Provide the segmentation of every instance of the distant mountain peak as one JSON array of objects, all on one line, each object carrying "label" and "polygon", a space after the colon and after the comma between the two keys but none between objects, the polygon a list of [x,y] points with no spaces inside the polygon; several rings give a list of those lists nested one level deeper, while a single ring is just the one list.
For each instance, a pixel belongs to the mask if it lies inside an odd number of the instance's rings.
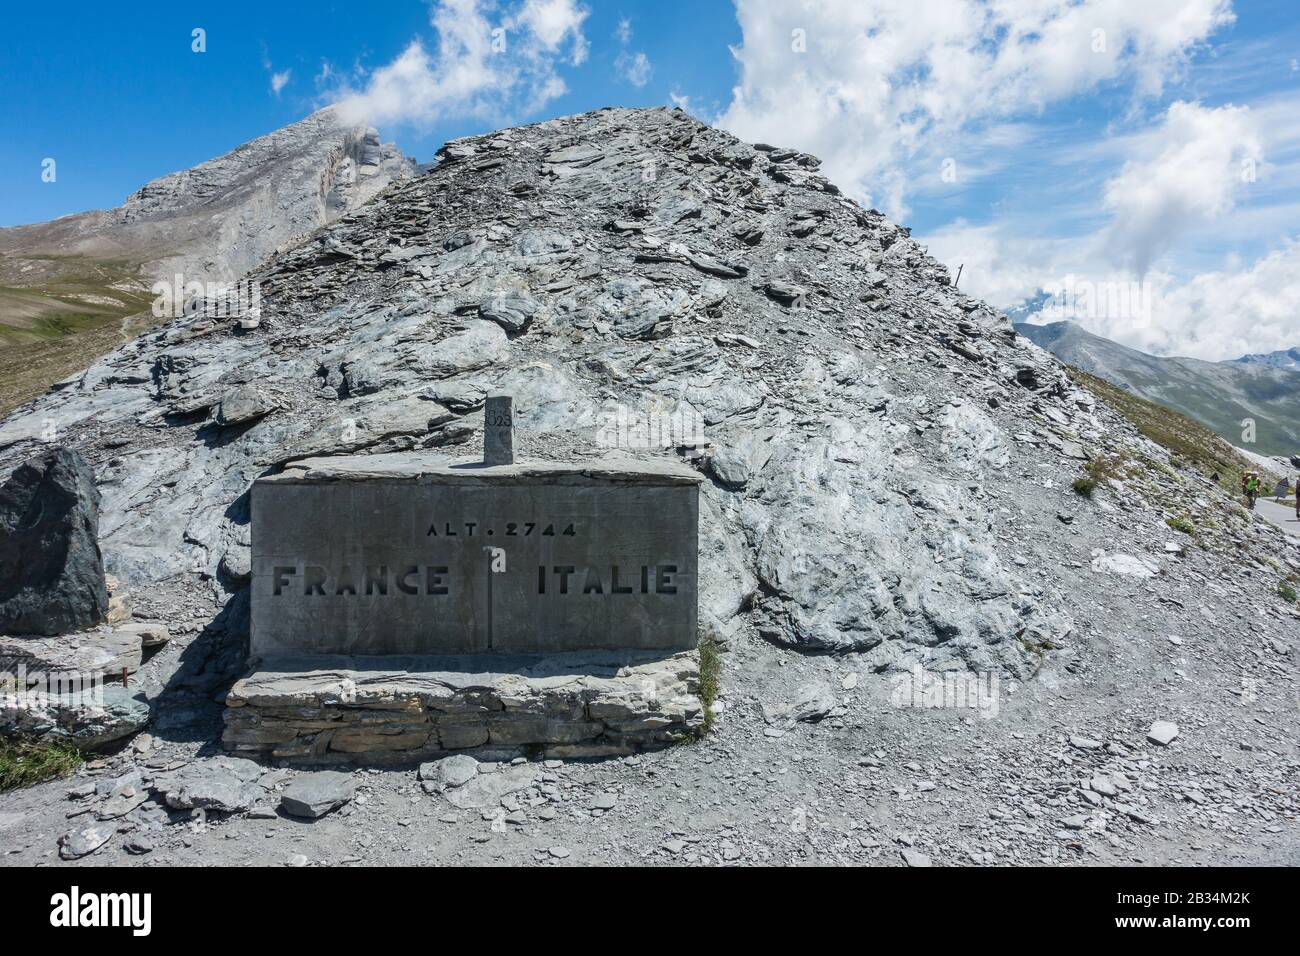
[{"label": "distant mountain peak", "polygon": [[1072,366],[1202,423],[1233,444],[1242,445],[1245,420],[1253,422],[1254,453],[1270,456],[1295,454],[1300,447],[1300,349],[1274,353],[1264,359],[1292,355],[1296,364],[1288,365],[1281,360],[1251,362],[1252,356],[1230,362],[1212,362],[1189,358],[1154,356],[1104,338],[1069,320],[1041,325],[1017,322],[1014,330]]},{"label": "distant mountain peak", "polygon": [[0,229],[0,343],[0,411],[24,401],[118,343],[153,324],[154,284],[218,287],[234,284],[274,253],[288,249],[307,235],[365,204],[388,185],[417,175],[417,167],[369,126],[345,123],[336,109],[327,108],[193,167],[156,178],[138,189],[118,208],[77,213],[48,222]]},{"label": "distant mountain peak", "polygon": [[[141,280],[168,279],[176,272],[204,281],[231,281],[241,277],[277,249],[367,201],[389,183],[415,175],[415,165],[392,144],[383,144],[375,128],[345,123],[336,108],[324,108],[295,123],[256,138],[208,161],[150,180],[115,209],[82,213],[45,223],[0,230],[0,257],[22,258],[55,255],[106,257],[138,264]],[[0,279],[7,272],[0,262]]]},{"label": "distant mountain peak", "polygon": [[1272,368],[1300,371],[1300,347],[1293,348],[1265,353],[1248,354],[1237,359],[1231,360],[1231,364],[1262,366]]}]

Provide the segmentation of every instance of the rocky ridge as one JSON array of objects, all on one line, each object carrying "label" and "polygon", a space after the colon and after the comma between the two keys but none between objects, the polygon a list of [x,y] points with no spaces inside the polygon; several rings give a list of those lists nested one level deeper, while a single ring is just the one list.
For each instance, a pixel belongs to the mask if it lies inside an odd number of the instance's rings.
[{"label": "rocky ridge", "polygon": [[[1065,362],[1145,398],[1178,411],[1202,423],[1233,444],[1247,445],[1250,451],[1271,456],[1295,454],[1300,445],[1300,372],[1281,363],[1243,361],[1213,362],[1189,358],[1153,356],[1093,334],[1073,322],[1065,321],[1042,325],[1016,324],[1018,331]],[[1253,431],[1244,430],[1243,419],[1255,422]]]},{"label": "rocky ridge", "polygon": [[[278,248],[290,246],[313,229],[364,203],[390,182],[414,175],[417,168],[390,144],[383,144],[375,130],[341,121],[335,110],[326,109],[198,166],[153,180],[114,209],[73,214],[50,222],[0,229],[0,414],[6,414],[159,322],[155,310],[175,314],[185,303],[192,282],[214,289],[234,284]],[[239,302],[232,293],[222,304],[225,313],[252,311],[256,303]],[[168,298],[160,299],[158,282],[172,290]]]},{"label": "rocky ridge", "polygon": [[[1092,429],[1092,401],[1040,352],[1017,340],[1003,317],[951,287],[947,274],[897,226],[839,196],[807,154],[744,145],[677,112],[613,110],[449,144],[431,174],[392,187],[374,202],[269,263],[261,272],[265,326],[249,335],[220,322],[181,322],[140,339],[0,427],[0,444],[16,457],[49,419],[73,443],[104,444],[105,544],[110,570],[140,589],[209,580],[214,597],[224,602],[247,561],[246,487],[253,476],[304,457],[343,452],[472,447],[488,390],[515,394],[524,453],[578,459],[601,452],[598,433],[614,408],[701,421],[705,436],[682,451],[715,479],[704,498],[704,619],[729,634],[743,620],[771,640],[809,649],[869,652],[881,668],[899,659],[957,659],[972,667],[1026,667],[1038,646],[1063,642],[1071,627],[1027,592],[996,553],[970,490],[1008,467],[1014,441],[992,416],[1048,406],[1064,428]],[[900,351],[944,369],[940,382],[899,376],[888,362]]]}]

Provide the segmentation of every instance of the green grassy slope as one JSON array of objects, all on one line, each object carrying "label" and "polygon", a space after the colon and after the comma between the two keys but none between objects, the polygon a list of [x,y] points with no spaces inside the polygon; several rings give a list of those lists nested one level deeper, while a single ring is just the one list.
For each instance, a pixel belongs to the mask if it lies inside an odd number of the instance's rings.
[{"label": "green grassy slope", "polygon": [[153,298],[143,280],[138,278],[140,264],[117,259],[100,259],[83,256],[23,256],[7,258],[4,281],[0,283],[0,417],[39,395],[56,382],[84,368],[122,342],[125,337],[135,336],[152,324],[151,306]]},{"label": "green grassy slope", "polygon": [[[1209,428],[1181,413],[1140,397],[1129,391],[1075,368],[1067,367],[1072,378],[1124,415],[1146,437],[1167,448],[1186,463],[1208,477],[1217,472],[1220,476],[1220,485],[1231,495],[1239,494],[1239,477],[1243,471],[1258,467],[1239,454],[1232,445]],[[1271,487],[1280,476],[1267,473],[1265,482]]]}]

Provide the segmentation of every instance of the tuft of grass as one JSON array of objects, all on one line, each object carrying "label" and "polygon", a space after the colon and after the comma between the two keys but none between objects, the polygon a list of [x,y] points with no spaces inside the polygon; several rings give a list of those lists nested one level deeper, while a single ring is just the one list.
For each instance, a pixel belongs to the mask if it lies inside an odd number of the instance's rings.
[{"label": "tuft of grass", "polygon": [[1296,603],[1297,599],[1297,590],[1285,581],[1279,583],[1278,588],[1279,595],[1285,600],[1290,603]]},{"label": "tuft of grass", "polygon": [[20,739],[0,739],[0,792],[26,787],[55,778],[72,774],[83,764],[84,757],[76,748],[67,743],[35,741]]},{"label": "tuft of grass", "polygon": [[1166,520],[1166,524],[1171,528],[1181,532],[1190,536],[1195,536],[1197,528],[1189,516],[1184,515],[1176,517],[1170,518]]},{"label": "tuft of grass", "polygon": [[1075,492],[1084,497],[1091,498],[1098,487],[1114,478],[1123,477],[1127,462],[1118,454],[1092,457],[1083,466],[1084,474],[1075,480],[1072,487]]},{"label": "tuft of grass", "polygon": [[721,672],[721,656],[715,634],[710,630],[705,633],[699,643],[699,655],[700,661],[698,694],[704,709],[704,720],[700,730],[702,735],[708,734],[713,729],[715,718],[712,706],[716,700],[720,686]]}]

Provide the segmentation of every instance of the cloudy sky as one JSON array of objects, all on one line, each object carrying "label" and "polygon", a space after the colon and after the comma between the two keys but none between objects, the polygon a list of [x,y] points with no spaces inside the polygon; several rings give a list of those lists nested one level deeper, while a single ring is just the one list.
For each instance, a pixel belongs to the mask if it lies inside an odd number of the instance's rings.
[{"label": "cloudy sky", "polygon": [[[105,4],[22,5],[0,41],[0,109],[8,134],[0,146],[0,226],[117,204],[147,179],[203,160],[328,104],[338,104],[423,161],[447,138],[608,105],[676,105],[739,136],[814,151],[846,192],[913,228],[918,239],[962,276],[962,287],[1033,321],[1072,317],[1101,334],[1151,352],[1219,359],[1300,345],[1300,12],[1294,0],[604,0],[439,0],[358,7],[355,3],[256,4],[233,1],[217,5],[135,4],[134,20]],[[58,159],[57,182],[39,178],[44,158]]]}]

